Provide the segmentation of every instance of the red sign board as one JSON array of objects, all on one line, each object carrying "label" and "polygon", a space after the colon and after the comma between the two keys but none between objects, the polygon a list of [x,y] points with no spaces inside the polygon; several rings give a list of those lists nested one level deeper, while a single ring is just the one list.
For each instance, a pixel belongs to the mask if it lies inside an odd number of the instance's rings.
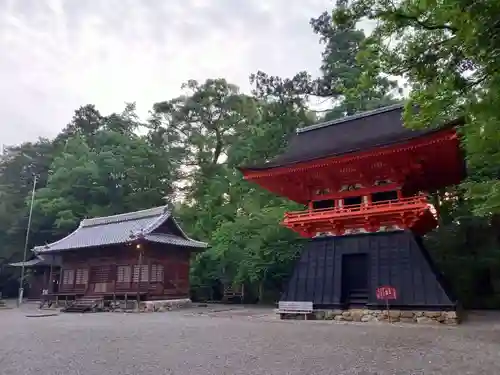
[{"label": "red sign board", "polygon": [[381,286],[376,289],[376,295],[377,299],[382,300],[393,300],[397,299],[397,292],[395,288],[391,286]]}]

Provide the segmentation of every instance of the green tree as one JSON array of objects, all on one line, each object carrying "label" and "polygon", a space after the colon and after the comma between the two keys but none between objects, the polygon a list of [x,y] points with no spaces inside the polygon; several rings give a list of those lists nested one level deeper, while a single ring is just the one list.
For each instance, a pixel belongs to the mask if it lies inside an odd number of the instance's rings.
[{"label": "green tree", "polygon": [[[331,13],[324,12],[319,17],[311,19],[310,23],[315,34],[320,37],[320,41],[324,46],[319,77],[313,78],[306,72],[299,72],[294,77],[285,79],[259,72],[250,77],[256,84],[256,95],[261,96],[273,95],[280,98],[286,96],[294,101],[303,103],[312,97],[319,98],[324,102],[330,103],[330,107],[324,113],[323,120],[331,120],[396,103],[400,98],[401,91],[396,82],[383,75],[376,69],[367,70],[362,63],[358,61],[358,56],[365,48],[366,37],[364,31],[356,28],[356,22],[334,23]],[[345,4],[343,0],[338,5]]]},{"label": "green tree", "polygon": [[[39,187],[46,183],[54,149],[53,143],[45,139],[41,139],[33,143],[27,142],[17,146],[5,147],[0,159],[0,290],[5,284],[4,295],[11,295],[17,291],[16,279],[20,275],[16,270],[5,266],[10,262],[22,259],[28,220],[29,207],[26,203],[26,198],[31,196],[35,174],[38,181],[37,186]],[[43,234],[36,232],[31,232],[29,246],[44,240]]]},{"label": "green tree", "polygon": [[223,277],[238,283],[249,285],[257,296],[259,301],[265,301],[264,295],[265,290],[279,292],[285,279],[289,276],[292,264],[299,252],[299,244],[294,233],[278,225],[283,217],[286,207],[263,207],[251,214],[243,214],[238,216],[232,221],[228,221],[219,226],[212,236],[213,246],[210,250],[213,254],[213,258],[219,260],[218,265],[219,277]]},{"label": "green tree", "polygon": [[[250,235],[257,239],[271,221],[263,218],[261,210],[278,209],[282,215],[285,207],[283,199],[268,194],[257,187],[244,181],[236,167],[242,164],[261,162],[276,155],[285,145],[286,137],[296,129],[298,123],[307,119],[305,106],[290,99],[289,94],[282,97],[251,97],[239,93],[239,89],[223,80],[208,80],[202,84],[192,80],[185,85],[186,95],[169,101],[155,104],[151,124],[151,137],[160,143],[167,138],[169,147],[175,148],[182,165],[183,173],[179,185],[182,201],[177,207],[177,212],[188,231],[197,237],[207,239],[213,248],[199,256],[194,265],[192,272],[194,284],[202,286],[212,284],[218,281],[244,283],[249,285],[263,281],[249,276],[249,265],[265,264],[257,261],[265,249],[251,251]],[[280,218],[273,216],[273,230],[282,230],[278,225]],[[255,254],[249,264],[248,254]],[[226,235],[232,235],[232,241],[228,241]],[[272,272],[267,277],[272,280]],[[243,263],[237,260],[248,260]]]},{"label": "green tree", "polygon": [[[310,23],[315,33],[320,36],[320,40],[325,46],[322,56],[321,76],[314,81],[317,96],[334,99],[334,108],[326,113],[325,120],[335,119],[361,112],[386,106],[397,102],[397,96],[402,92],[396,82],[374,70],[365,70],[363,66],[358,60],[358,56],[363,50],[366,36],[363,30],[357,29],[355,22],[337,23],[333,22],[332,13],[324,12],[317,18],[312,19]],[[346,1],[340,1],[340,5]]]},{"label": "green tree", "polygon": [[196,81],[188,81],[182,88],[187,92],[183,96],[167,101],[154,104],[153,120],[154,136],[158,139],[160,134],[175,152],[182,165],[182,174],[177,186],[184,203],[179,211],[182,221],[192,229],[191,233],[200,238],[207,239],[220,222],[231,219],[236,208],[229,193],[235,180],[234,172],[227,167],[228,151],[232,144],[236,142],[241,131],[251,125],[257,119],[256,103],[254,99],[240,93],[238,88],[222,79],[211,79],[201,84]]},{"label": "green tree", "polygon": [[[37,187],[42,186],[46,183],[54,149],[52,143],[44,138],[34,143],[24,143],[19,146],[6,147],[3,151],[0,160],[0,228],[3,228],[0,232],[0,265],[3,260],[7,262],[20,256],[23,250],[28,217],[29,208],[26,204],[26,198],[31,196],[35,174],[37,178]],[[36,240],[37,236],[33,236],[32,240]]]},{"label": "green tree", "polygon": [[[165,197],[171,198],[176,172],[176,164],[171,162],[167,150],[155,147],[146,136],[137,135],[134,131],[137,127],[136,117],[133,113],[133,107],[127,107],[124,113],[111,115],[106,117],[99,116],[99,123],[93,123],[92,128],[80,128],[69,133],[64,142],[64,147],[54,156],[46,186],[37,191],[35,203],[34,226],[38,228],[56,228],[51,233],[56,236],[60,236],[75,228],[81,218],[114,214],[146,208],[156,205],[165,204]],[[82,113],[77,111],[76,118]],[[73,123],[80,123],[78,118]]]},{"label": "green tree", "polygon": [[[349,24],[365,18],[376,22],[376,28],[366,42],[365,52],[361,58],[367,71],[380,71],[406,79],[411,87],[405,119],[409,126],[422,127],[434,126],[463,117],[467,123],[462,128],[464,148],[466,152],[470,178],[467,184],[468,197],[474,201],[474,213],[482,215],[489,215],[500,211],[500,184],[499,180],[500,148],[500,115],[497,110],[500,100],[497,94],[500,83],[500,61],[496,58],[500,50],[499,38],[500,32],[497,27],[500,3],[495,0],[476,2],[461,0],[432,1],[410,0],[395,2],[387,0],[354,0],[347,6],[342,0],[334,13],[338,24]],[[418,106],[418,115],[409,109]]]}]

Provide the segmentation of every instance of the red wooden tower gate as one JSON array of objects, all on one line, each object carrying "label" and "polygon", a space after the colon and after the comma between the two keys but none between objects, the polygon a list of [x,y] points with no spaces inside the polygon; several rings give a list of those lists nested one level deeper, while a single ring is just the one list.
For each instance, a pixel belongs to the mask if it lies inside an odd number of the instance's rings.
[{"label": "red wooden tower gate", "polygon": [[402,120],[402,105],[396,105],[341,119],[299,129],[283,154],[264,164],[240,168],[245,178],[276,194],[305,205],[303,210],[285,214],[282,224],[308,240],[281,301],[309,301],[314,303],[314,308],[344,308],[354,305],[370,308],[381,308],[375,292],[379,285],[395,285],[400,292],[394,304],[404,309],[455,309],[456,302],[419,238],[438,225],[438,214],[428,198],[429,192],[442,187],[459,183],[463,177],[465,169],[454,122],[437,129],[413,130],[404,127]]}]

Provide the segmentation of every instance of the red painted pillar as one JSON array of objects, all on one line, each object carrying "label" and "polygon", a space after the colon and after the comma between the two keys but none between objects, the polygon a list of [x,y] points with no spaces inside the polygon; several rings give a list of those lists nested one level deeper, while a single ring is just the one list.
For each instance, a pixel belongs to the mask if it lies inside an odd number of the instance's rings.
[{"label": "red painted pillar", "polygon": [[371,194],[368,194],[364,197],[366,197],[366,201],[365,206],[371,206],[372,202],[372,198]]},{"label": "red painted pillar", "polygon": [[402,193],[401,189],[397,189],[397,196],[398,200],[400,200],[404,197],[402,197]]}]

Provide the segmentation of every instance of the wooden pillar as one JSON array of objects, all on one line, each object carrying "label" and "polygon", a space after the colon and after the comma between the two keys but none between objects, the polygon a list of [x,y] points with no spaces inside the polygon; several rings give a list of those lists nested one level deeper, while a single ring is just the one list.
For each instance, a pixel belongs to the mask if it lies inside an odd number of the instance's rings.
[{"label": "wooden pillar", "polygon": [[367,195],[363,197],[364,202],[367,207],[372,205],[372,196],[371,194],[367,194]]},{"label": "wooden pillar", "polygon": [[115,300],[115,298],[114,296],[116,291],[117,275],[118,266],[117,265],[113,265],[112,268],[112,279],[113,289],[112,287],[113,295],[113,300]]},{"label": "wooden pillar", "polygon": [[397,188],[397,199],[400,200],[404,197],[402,197],[402,192],[400,187],[398,190]]},{"label": "wooden pillar", "polygon": [[61,260],[60,270],[59,281],[59,291],[63,286],[63,264]]},{"label": "wooden pillar", "polygon": [[151,268],[151,260],[148,256],[147,263],[148,269],[147,276],[148,274],[147,285],[147,292],[149,291],[151,276],[152,266]]},{"label": "wooden pillar", "polygon": [[55,258],[53,254],[52,257],[52,258],[49,271],[49,281],[48,288],[47,288],[50,295],[53,291],[53,265]]},{"label": "wooden pillar", "polygon": [[48,270],[44,267],[39,271],[37,271],[41,273],[41,277],[40,275],[42,281],[40,286],[41,286],[42,289],[49,289],[49,273],[47,272]]},{"label": "wooden pillar", "polygon": [[86,286],[85,287],[84,294],[87,294],[89,290],[91,283],[91,268],[90,263],[87,262],[85,265],[85,266],[87,270]]},{"label": "wooden pillar", "polygon": [[140,288],[142,272],[143,254],[142,244],[137,244],[136,247],[139,253],[138,258],[138,272],[137,289],[137,293],[136,297],[137,301],[137,310],[140,311]]}]

